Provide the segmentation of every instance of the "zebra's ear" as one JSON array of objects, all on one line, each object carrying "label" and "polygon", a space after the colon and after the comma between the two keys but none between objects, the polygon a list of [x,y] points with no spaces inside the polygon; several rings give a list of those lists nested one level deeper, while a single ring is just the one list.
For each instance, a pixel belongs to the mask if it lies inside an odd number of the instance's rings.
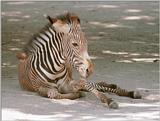
[{"label": "zebra's ear", "polygon": [[56,18],[52,18],[48,15],[44,15],[49,21],[52,25],[54,23],[58,20]]},{"label": "zebra's ear", "polygon": [[64,33],[68,33],[70,30],[70,26],[65,22],[61,20],[57,19],[56,22],[53,23],[54,28],[55,26],[56,31],[59,31]]},{"label": "zebra's ear", "polygon": [[65,22],[59,19],[50,17],[49,15],[44,15],[55,28],[56,31],[60,31],[66,33],[68,33],[70,29],[69,25]]},{"label": "zebra's ear", "polygon": [[76,16],[72,16],[70,17],[72,21],[77,21],[80,25],[80,19]]}]

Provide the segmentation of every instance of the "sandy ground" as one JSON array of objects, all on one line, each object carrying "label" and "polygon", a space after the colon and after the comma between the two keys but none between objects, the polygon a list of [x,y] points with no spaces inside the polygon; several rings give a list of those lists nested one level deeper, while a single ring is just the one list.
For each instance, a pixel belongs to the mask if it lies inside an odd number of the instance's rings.
[{"label": "sandy ground", "polygon": [[[15,121],[64,121],[68,120],[73,121],[81,121],[79,120],[93,121],[155,121],[160,119],[159,115],[160,115],[159,77],[158,60],[159,53],[158,52],[159,46],[158,42],[159,38],[158,29],[159,24],[158,11],[159,11],[157,2],[2,2],[2,72],[2,120],[6,121],[10,120]],[[94,73],[87,80],[94,81],[104,80],[110,83],[114,83],[129,90],[139,90],[144,98],[142,99],[134,100],[129,98],[106,94],[107,95],[119,103],[119,109],[115,110],[104,107],[94,95],[87,93],[85,97],[75,100],[53,100],[41,97],[35,93],[22,91],[19,86],[17,76],[17,62],[15,57],[16,53],[20,51],[31,36],[47,23],[47,21],[43,16],[43,14],[56,15],[65,11],[71,11],[76,13],[80,16],[83,29],[88,40],[89,52],[92,58],[94,65]],[[78,78],[77,73],[74,71],[74,78]]]}]

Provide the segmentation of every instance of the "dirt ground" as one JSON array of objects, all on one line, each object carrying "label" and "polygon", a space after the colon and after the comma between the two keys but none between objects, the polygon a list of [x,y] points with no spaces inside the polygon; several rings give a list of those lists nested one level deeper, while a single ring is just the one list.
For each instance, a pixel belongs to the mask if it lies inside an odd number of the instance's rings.
[{"label": "dirt ground", "polygon": [[[79,121],[83,120],[88,121],[158,121],[160,117],[159,72],[159,15],[159,11],[158,2],[2,2],[1,18],[2,27],[1,31],[2,39],[2,76],[1,80],[2,102],[2,120],[6,121],[10,120],[15,121],[75,121]],[[46,14],[53,16],[63,13],[65,11],[75,12],[80,17],[82,28],[88,40],[89,52],[93,61],[94,67],[94,72],[87,80],[97,82],[103,79],[109,83],[113,83],[117,84],[121,87],[130,90],[139,90],[144,98],[135,100],[123,97],[119,97],[114,95],[106,94],[107,95],[119,103],[119,109],[115,110],[104,107],[95,96],[87,92],[86,97],[74,100],[53,100],[41,97],[35,93],[28,92],[21,90],[18,83],[17,72],[17,61],[15,57],[16,53],[21,51],[26,42],[41,28],[48,22],[43,15]],[[78,78],[76,71],[74,71],[74,79]]]}]

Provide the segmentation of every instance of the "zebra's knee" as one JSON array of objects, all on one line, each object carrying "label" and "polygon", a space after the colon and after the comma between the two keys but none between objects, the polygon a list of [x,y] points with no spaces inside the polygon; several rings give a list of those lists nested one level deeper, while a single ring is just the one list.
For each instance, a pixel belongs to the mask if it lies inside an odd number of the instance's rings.
[{"label": "zebra's knee", "polygon": [[84,80],[81,80],[77,81],[73,81],[70,83],[71,89],[72,87],[73,92],[77,92],[84,89],[85,88],[85,84],[86,84]]}]

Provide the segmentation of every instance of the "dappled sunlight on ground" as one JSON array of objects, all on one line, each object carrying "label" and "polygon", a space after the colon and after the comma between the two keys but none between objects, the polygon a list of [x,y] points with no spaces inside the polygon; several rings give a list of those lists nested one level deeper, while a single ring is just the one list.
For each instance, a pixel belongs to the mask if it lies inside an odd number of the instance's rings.
[{"label": "dappled sunlight on ground", "polygon": [[[114,61],[116,62],[131,63],[134,62],[159,62],[159,54],[157,53],[142,53],[144,54],[138,53],[124,52],[115,52],[108,50],[103,50],[102,53],[105,54],[116,55],[114,56],[119,55],[123,57],[123,59],[118,59]],[[146,55],[146,59],[145,57]]]},{"label": "dappled sunlight on ground", "polygon": [[8,2],[5,4],[12,5],[21,5],[28,4],[32,4],[36,2],[26,2],[20,1],[22,2]]},{"label": "dappled sunlight on ground", "polygon": [[146,63],[151,62],[149,63],[155,62],[159,62],[159,58],[130,58],[132,59],[124,60],[126,59],[115,60],[115,62],[127,63],[140,62],[145,62]]},{"label": "dappled sunlight on ground", "polygon": [[8,19],[9,22],[18,22],[22,20],[19,19]]},{"label": "dappled sunlight on ground", "polygon": [[93,56],[91,54],[90,58],[91,60],[102,59],[103,59],[103,57]]},{"label": "dappled sunlight on ground", "polygon": [[114,5],[110,5],[104,4],[106,5],[99,5],[96,7],[101,8],[118,8],[118,6]]},{"label": "dappled sunlight on ground", "polygon": [[132,58],[132,61],[137,62],[158,62],[159,60],[159,58]]},{"label": "dappled sunlight on ground", "polygon": [[55,118],[54,120],[58,120],[56,117],[66,118],[64,117],[68,116],[64,114],[58,115],[53,115],[55,116],[51,115],[38,115],[30,114],[26,113],[28,114],[12,109],[2,109],[2,119],[7,121],[20,120],[27,120],[25,121],[29,120],[33,120],[31,121],[36,120],[42,121],[46,120],[49,121],[53,121],[53,118],[54,116]]},{"label": "dappled sunlight on ground", "polygon": [[[102,53],[106,54],[119,55],[127,55],[129,56],[125,56],[123,57],[134,56],[138,56],[142,55],[141,53],[136,53],[126,52],[122,51],[124,52],[116,52],[108,50],[103,50]],[[142,54],[148,56],[159,56],[159,54],[157,53],[144,53]]]},{"label": "dappled sunlight on ground", "polygon": [[140,15],[142,16],[127,16],[122,18],[122,19],[127,20],[153,20],[154,18],[150,16]]},{"label": "dappled sunlight on ground", "polygon": [[103,38],[99,36],[93,36],[88,39],[97,40]]},{"label": "dappled sunlight on ground", "polygon": [[22,18],[30,18],[30,15],[24,15],[26,16],[22,16]]},{"label": "dappled sunlight on ground", "polygon": [[122,27],[133,28],[129,26],[125,26],[117,22],[118,23],[103,23],[95,21],[90,21],[89,24],[98,26],[106,28],[115,28]]},{"label": "dappled sunlight on ground", "polygon": [[157,24],[155,23],[150,22],[146,24],[151,25],[152,25],[152,26]]},{"label": "dappled sunlight on ground", "polygon": [[9,50],[14,51],[17,50],[15,51],[20,50],[22,49],[18,48],[11,48]]},{"label": "dappled sunlight on ground", "polygon": [[[61,100],[52,100],[53,103],[55,103],[63,105],[72,105],[78,103],[79,101],[75,100],[63,99]],[[80,102],[81,102],[82,101],[80,101]]]},{"label": "dappled sunlight on ground", "polygon": [[125,11],[125,12],[138,13],[142,11],[143,10],[135,9],[128,9],[126,10]]},{"label": "dappled sunlight on ground", "polygon": [[22,14],[21,11],[13,11],[3,12],[2,10],[2,16],[6,16],[15,17],[20,16]]},{"label": "dappled sunlight on ground", "polygon": [[72,7],[77,8],[88,8],[88,10],[94,10],[90,8],[95,8],[93,9],[101,8],[107,8],[111,9],[118,8],[118,6],[117,5],[105,4],[101,5],[103,4],[96,4],[98,5],[90,4],[91,5],[87,4],[85,5],[75,5]]},{"label": "dappled sunlight on ground", "polygon": [[112,118],[111,120],[109,119],[110,121],[114,120],[112,121],[122,121],[126,120],[127,121],[131,119],[133,120],[137,120],[140,121],[145,119],[149,121],[150,120],[155,119],[153,120],[159,119],[159,115],[158,117],[159,113],[159,111],[153,111],[155,112],[149,111],[147,112],[133,113],[124,113],[126,114],[122,113],[119,113],[107,114],[108,116],[119,117],[119,116],[122,117],[126,117],[124,119],[122,118],[114,118],[116,119]]},{"label": "dappled sunlight on ground", "polygon": [[106,50],[102,51],[102,53],[107,54],[122,55],[125,55],[129,53],[127,52],[115,52],[108,50],[104,51]]},{"label": "dappled sunlight on ground", "polygon": [[146,44],[146,42],[140,41],[132,41],[132,43],[141,44]]},{"label": "dappled sunlight on ground", "polygon": [[[87,120],[97,121],[95,120],[101,121],[106,120],[106,116],[108,121],[116,120],[126,121],[132,119],[132,120],[136,119],[139,120],[143,120],[144,118],[147,120],[155,120],[159,118],[159,112],[158,107],[159,109],[159,103],[155,102],[157,103],[125,103],[123,102],[119,104],[121,108],[117,110],[112,110],[112,111],[103,107],[101,107],[102,109],[97,111],[101,112],[103,110],[104,110],[105,108],[106,112],[102,114],[92,114],[89,112],[85,111],[85,108],[82,112],[78,112],[71,107],[73,103],[69,105],[68,105],[68,109],[64,109],[64,111],[63,112],[55,111],[50,112],[52,113],[46,114],[38,114],[22,112],[21,110],[9,108],[3,108],[2,111],[2,119],[5,120],[9,121],[10,120],[20,120],[31,121],[35,120],[44,121],[65,120],[63,119],[70,120]],[[61,103],[62,105],[59,105],[61,109],[61,106],[67,102],[74,102],[73,100],[69,101],[70,100],[62,100],[63,103]],[[141,111],[137,111],[141,108],[145,108]],[[144,109],[148,109],[148,111],[144,111],[146,110]],[[77,105],[79,105],[80,106],[78,102]],[[87,111],[87,107],[83,107],[86,108]],[[71,109],[69,109],[70,106]],[[127,112],[125,111],[126,109],[127,111]],[[94,105],[89,105],[92,106]],[[133,109],[136,108],[135,110]],[[37,108],[39,108],[38,106]]]},{"label": "dappled sunlight on ground", "polygon": [[132,41],[132,43],[137,44],[150,45],[155,46],[159,46],[159,44],[157,43],[148,43],[141,41]]}]

